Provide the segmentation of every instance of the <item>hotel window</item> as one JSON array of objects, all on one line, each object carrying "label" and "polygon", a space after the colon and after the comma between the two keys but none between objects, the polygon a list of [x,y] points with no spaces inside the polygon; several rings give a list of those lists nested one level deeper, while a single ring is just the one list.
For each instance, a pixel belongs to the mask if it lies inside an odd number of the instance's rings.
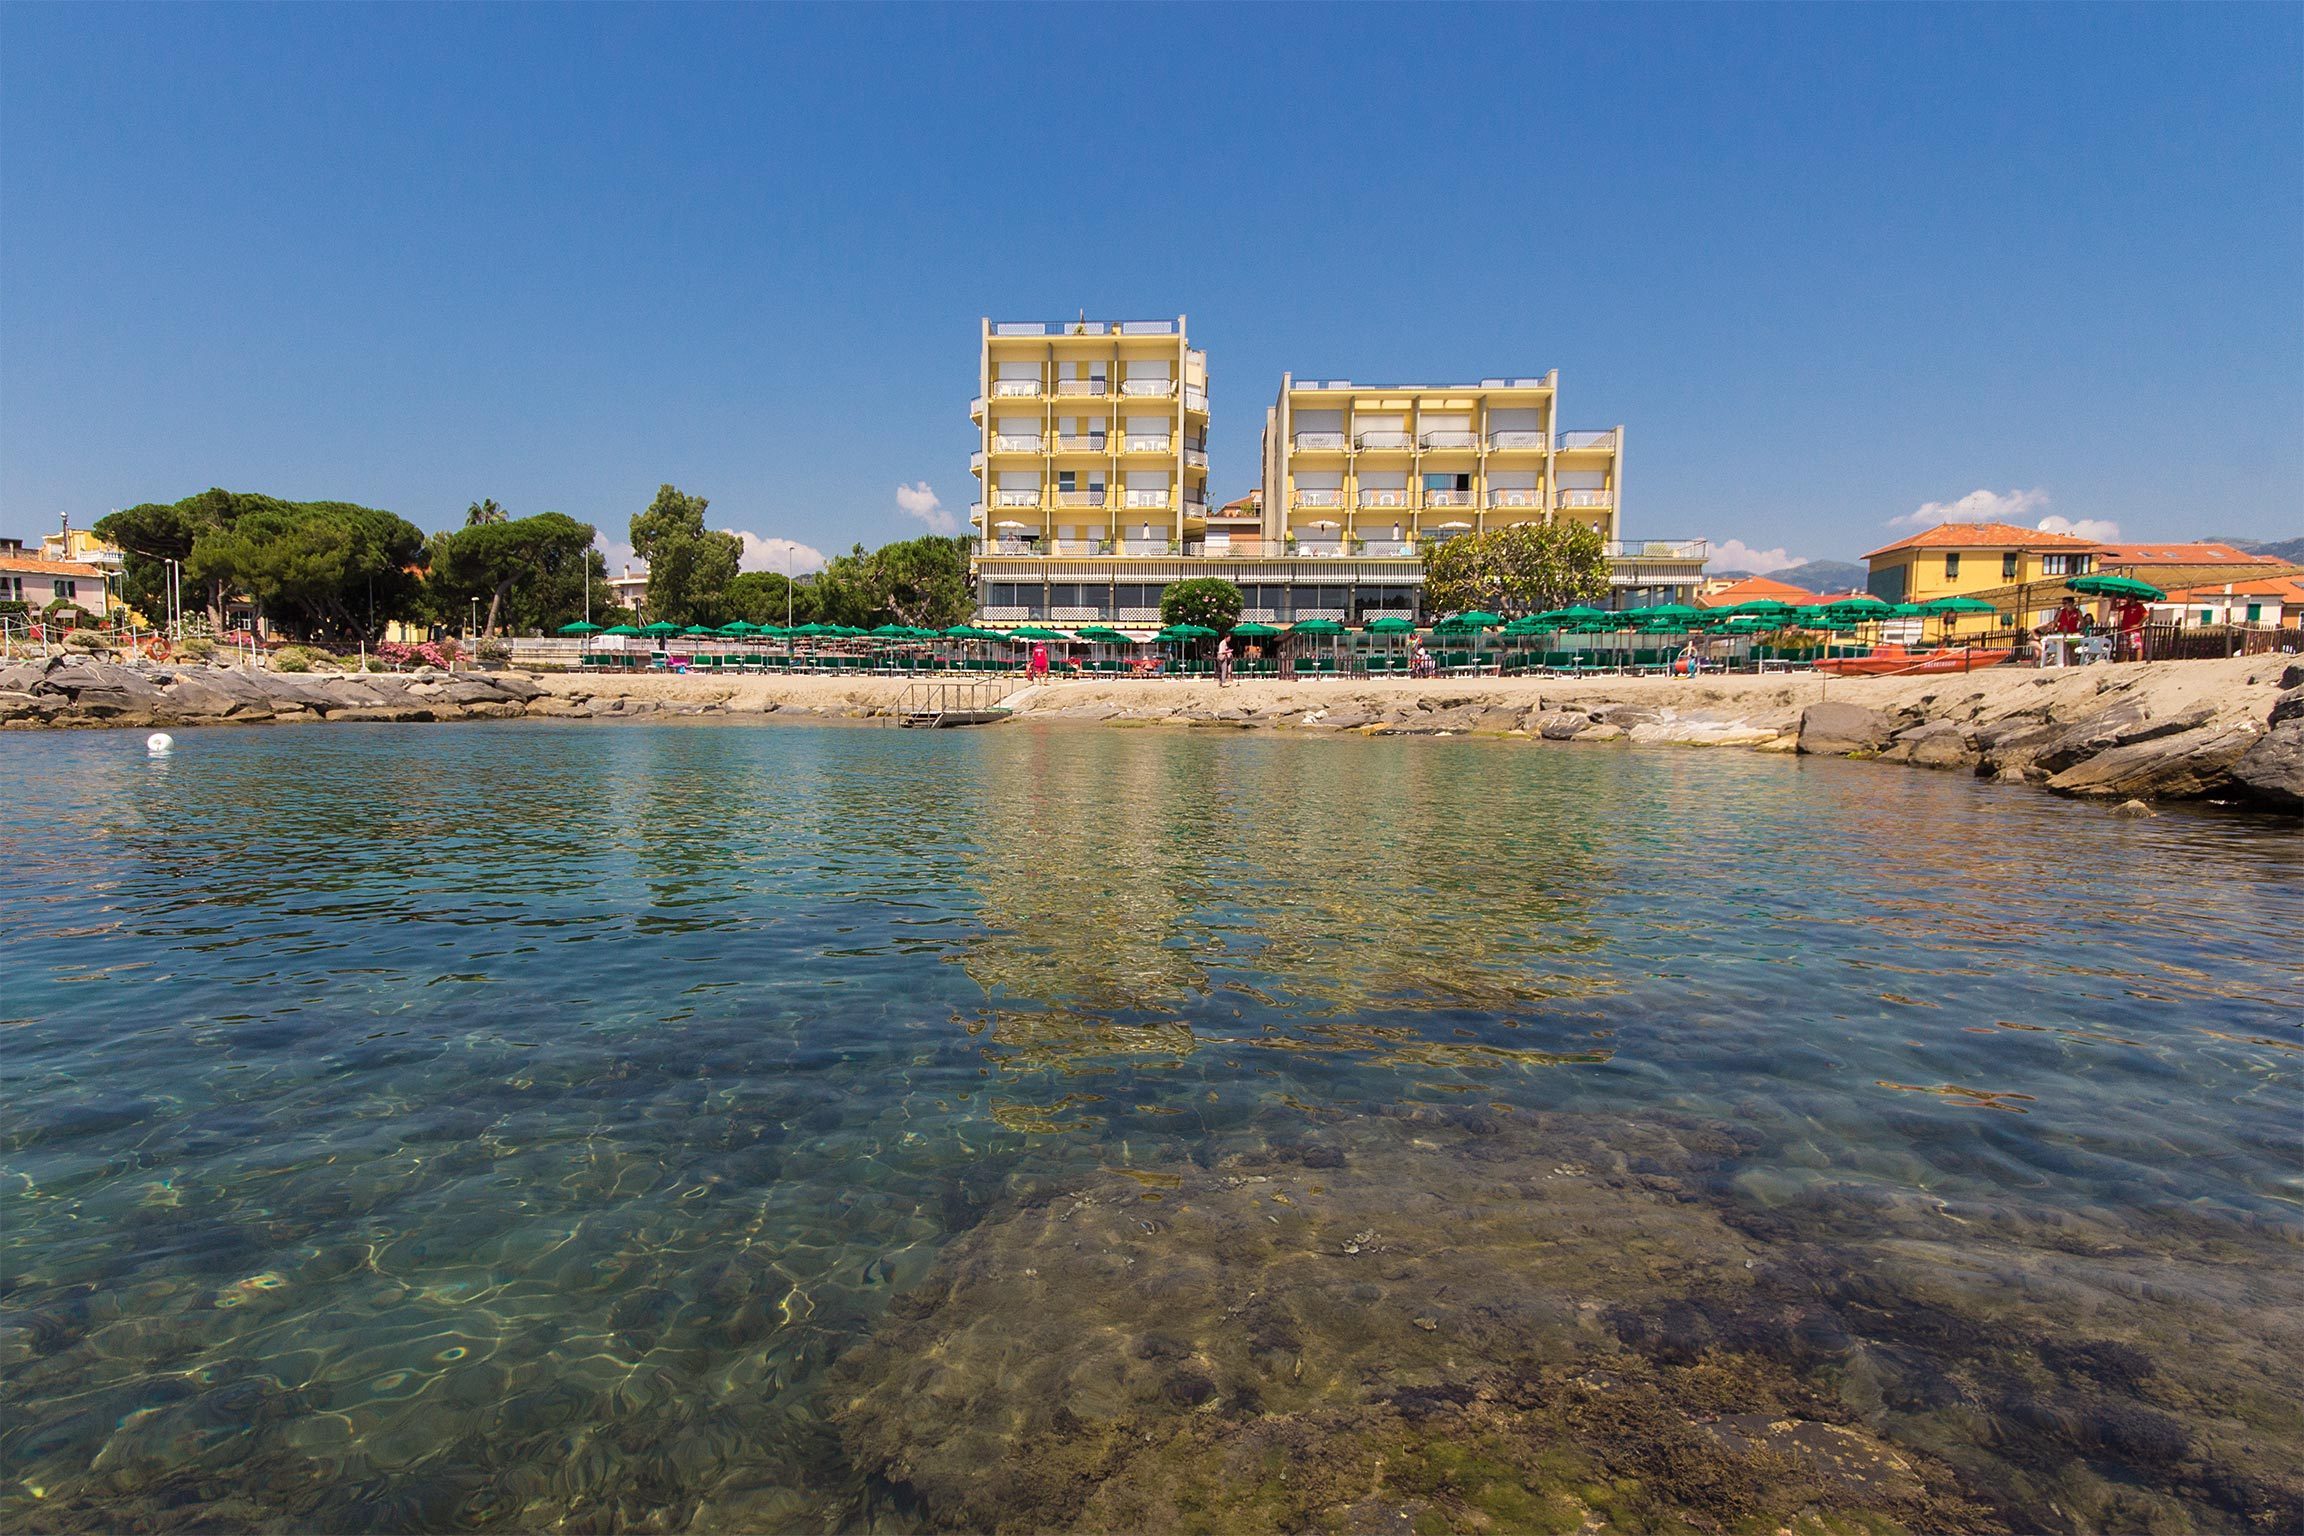
[{"label": "hotel window", "polygon": [[1944,562],[1944,576],[1947,581],[1955,581],[1959,578],[1960,560],[1960,554],[1956,552],[1946,554]]},{"label": "hotel window", "polygon": [[[2048,555],[2043,558],[2043,575],[2064,575],[2077,574],[2085,569],[2085,557],[2078,557],[2067,555]],[[2075,565],[2076,560],[2083,563]]]},{"label": "hotel window", "polygon": [[2001,580],[2006,581],[2015,581],[2019,572],[2019,555],[2013,551],[2003,554],[2001,573]]}]

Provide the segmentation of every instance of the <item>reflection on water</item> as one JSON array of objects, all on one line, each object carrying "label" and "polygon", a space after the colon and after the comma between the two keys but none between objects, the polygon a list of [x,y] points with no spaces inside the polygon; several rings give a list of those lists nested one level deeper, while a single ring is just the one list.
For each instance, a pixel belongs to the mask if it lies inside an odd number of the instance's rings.
[{"label": "reflection on water", "polygon": [[2205,815],[2135,821],[1935,775],[1691,753],[1012,727],[983,733],[517,726],[190,732],[166,763],[106,736],[0,738],[16,813],[1,825],[0,1516],[11,1527],[774,1529],[1196,1525],[1551,1529],[1781,1521],[1805,1508],[1885,1527],[2263,1529],[2304,1524],[2304,1415],[2286,1362],[2304,1354],[2296,946],[2304,867],[2292,830]]}]

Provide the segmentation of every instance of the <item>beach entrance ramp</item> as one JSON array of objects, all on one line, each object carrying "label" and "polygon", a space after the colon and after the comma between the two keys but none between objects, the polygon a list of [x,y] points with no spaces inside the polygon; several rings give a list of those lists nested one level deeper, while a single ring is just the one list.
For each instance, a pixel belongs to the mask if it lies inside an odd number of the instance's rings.
[{"label": "beach entrance ramp", "polygon": [[893,715],[896,722],[906,728],[945,728],[993,724],[1010,718],[1014,700],[1028,691],[1018,679],[997,678],[949,681],[933,680],[910,682]]}]

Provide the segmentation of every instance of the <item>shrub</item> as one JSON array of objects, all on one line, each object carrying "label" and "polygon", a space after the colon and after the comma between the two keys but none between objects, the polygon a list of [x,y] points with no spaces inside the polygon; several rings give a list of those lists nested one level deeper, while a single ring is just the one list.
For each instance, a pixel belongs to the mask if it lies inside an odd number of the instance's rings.
[{"label": "shrub", "polygon": [[512,648],[508,640],[490,638],[478,641],[476,645],[476,656],[481,663],[508,663],[512,655]]},{"label": "shrub", "polygon": [[366,671],[373,673],[381,673],[388,670],[386,662],[379,657],[370,657],[366,663]]},{"label": "shrub", "polygon": [[312,670],[314,653],[306,648],[292,645],[282,648],[270,657],[271,670],[288,673],[305,673]]},{"label": "shrub", "polygon": [[185,658],[195,660],[207,660],[217,654],[218,646],[214,640],[205,636],[189,636],[177,643],[174,648],[176,654]]},{"label": "shrub", "polygon": [[457,647],[453,639],[412,645],[395,642],[384,642],[376,647],[376,656],[383,662],[394,667],[427,666],[446,670],[457,657]]},{"label": "shrub", "polygon": [[91,630],[73,629],[63,637],[63,643],[67,648],[90,653],[109,650],[109,643],[98,633]]}]

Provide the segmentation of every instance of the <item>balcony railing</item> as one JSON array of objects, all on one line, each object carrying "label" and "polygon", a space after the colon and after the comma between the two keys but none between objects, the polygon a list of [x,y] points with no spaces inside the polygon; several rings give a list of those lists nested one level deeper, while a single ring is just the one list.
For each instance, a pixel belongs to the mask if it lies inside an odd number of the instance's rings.
[{"label": "balcony railing", "polygon": [[1300,489],[1295,492],[1294,505],[1300,508],[1341,508],[1345,503],[1344,493],[1339,489]]},{"label": "balcony railing", "polygon": [[1132,378],[1122,381],[1121,392],[1124,396],[1141,398],[1172,397],[1175,392],[1175,383],[1172,379],[1160,378]]},{"label": "balcony railing", "polygon": [[1197,500],[1187,499],[1184,503],[1183,511],[1187,517],[1198,517],[1204,519],[1209,515],[1209,504],[1204,500]]},{"label": "balcony railing", "polygon": [[984,409],[985,401],[983,396],[979,395],[970,399],[969,412],[971,419],[980,419]]},{"label": "balcony railing", "polygon": [[1495,509],[1529,509],[1540,508],[1543,503],[1542,493],[1539,489],[1516,488],[1512,489],[1492,489],[1489,494],[1488,506]]},{"label": "balcony railing", "polygon": [[1346,434],[1339,432],[1317,431],[1305,431],[1294,434],[1293,444],[1296,451],[1345,451],[1348,445]]},{"label": "balcony railing", "polygon": [[970,460],[971,473],[980,473],[984,467],[985,453],[981,450],[971,451]]},{"label": "balcony railing", "polygon": [[1208,465],[1208,456],[1205,448],[1194,448],[1188,446],[1185,450],[1185,461],[1187,466],[1193,468],[1206,469]]},{"label": "balcony railing", "polygon": [[1427,451],[1450,449],[1476,449],[1479,442],[1478,434],[1470,431],[1435,431],[1423,433],[1420,438],[1420,446]]},{"label": "balcony railing", "polygon": [[1708,540],[1680,540],[1613,541],[1603,546],[1606,557],[1620,559],[1664,559],[1686,561],[1703,561],[1707,556]]},{"label": "balcony railing", "polygon": [[1489,435],[1488,444],[1491,451],[1542,451],[1548,445],[1545,432],[1525,430],[1506,430],[1493,432]]},{"label": "balcony railing", "polygon": [[1036,398],[1042,393],[1039,379],[1010,379],[993,380],[991,393],[996,398]]},{"label": "balcony railing", "polygon": [[1086,378],[1061,378],[1056,381],[1055,390],[1058,397],[1106,397],[1109,393],[1108,380],[1102,377]]},{"label": "balcony railing", "polygon": [[1428,488],[1424,495],[1424,505],[1433,508],[1468,508],[1475,504],[1473,492],[1468,489],[1440,488]]},{"label": "balcony railing", "polygon": [[1208,398],[1205,390],[1193,387],[1187,387],[1184,392],[1184,404],[1187,410],[1203,413],[1209,411]]},{"label": "balcony railing", "polygon": [[1136,538],[1118,540],[1118,553],[1131,556],[1155,556],[1182,552],[1182,548],[1176,540],[1165,538]]},{"label": "balcony railing", "polygon": [[1042,505],[1041,493],[1037,490],[999,490],[994,493],[992,504],[998,508],[1038,508]]},{"label": "balcony railing", "polygon": [[1411,448],[1414,440],[1411,434],[1401,431],[1373,431],[1358,434],[1355,439],[1355,446],[1361,450],[1405,450]]},{"label": "balcony railing", "polygon": [[1107,437],[1101,434],[1081,435],[1069,435],[1059,434],[1056,439],[1057,450],[1063,452],[1083,452],[1104,453],[1107,448]]},{"label": "balcony railing", "polygon": [[1617,445],[1617,432],[1612,429],[1601,431],[1577,431],[1565,432],[1560,435],[1559,447],[1563,451],[1586,449],[1614,449]]},{"label": "balcony railing", "polygon": [[1107,492],[1100,488],[1084,490],[1059,490],[1056,494],[1056,505],[1061,508],[1087,508],[1102,507],[1107,504]]},{"label": "balcony railing", "polygon": [[995,435],[992,441],[993,452],[1038,454],[1043,451],[1044,439],[1038,436]]},{"label": "balcony railing", "polygon": [[969,522],[979,525],[983,522],[985,511],[985,503],[979,500],[971,503],[969,510]]},{"label": "balcony railing", "polygon": [[1357,506],[1370,508],[1405,509],[1409,504],[1409,495],[1405,489],[1362,489],[1359,493]]},{"label": "balcony railing", "polygon": [[1040,553],[1039,539],[1010,536],[1002,536],[985,540],[981,547],[983,553],[1003,555],[1034,555]]},{"label": "balcony railing", "polygon": [[1124,438],[1123,451],[1129,453],[1167,453],[1173,450],[1174,438],[1163,436],[1131,435]]},{"label": "balcony railing", "polygon": [[1125,491],[1121,506],[1132,509],[1169,509],[1172,504],[1171,493],[1167,490],[1142,490],[1133,489]]},{"label": "balcony railing", "polygon": [[1416,549],[1414,541],[1405,539],[1368,539],[1359,542],[1356,553],[1373,557],[1402,557],[1415,555]]},{"label": "balcony railing", "polygon": [[1572,489],[1559,492],[1558,505],[1562,508],[1605,508],[1613,504],[1613,493],[1605,489]]}]

